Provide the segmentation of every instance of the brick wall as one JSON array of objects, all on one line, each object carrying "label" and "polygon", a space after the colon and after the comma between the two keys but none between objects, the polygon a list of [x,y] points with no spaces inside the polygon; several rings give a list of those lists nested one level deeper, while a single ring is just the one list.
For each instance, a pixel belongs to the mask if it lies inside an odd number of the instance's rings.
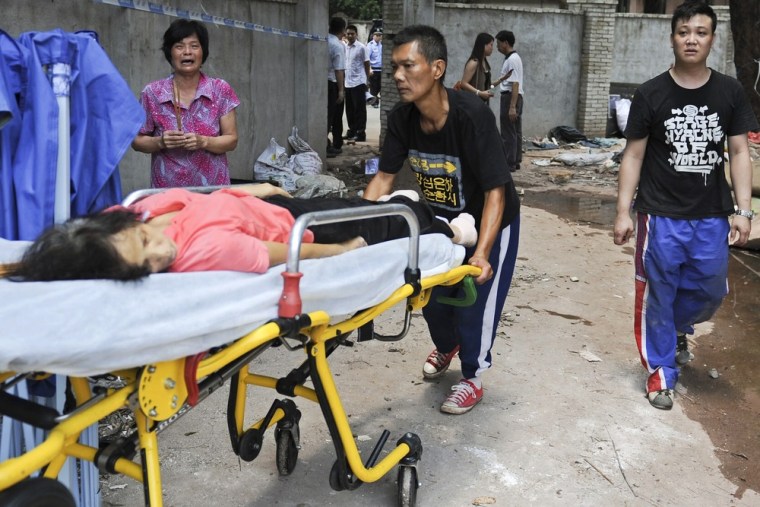
[{"label": "brick wall", "polygon": [[585,23],[581,51],[580,91],[578,99],[577,128],[589,136],[604,136],[607,123],[609,96],[609,84],[611,80],[612,58],[614,46],[616,0],[568,0],[569,9],[583,14]]}]

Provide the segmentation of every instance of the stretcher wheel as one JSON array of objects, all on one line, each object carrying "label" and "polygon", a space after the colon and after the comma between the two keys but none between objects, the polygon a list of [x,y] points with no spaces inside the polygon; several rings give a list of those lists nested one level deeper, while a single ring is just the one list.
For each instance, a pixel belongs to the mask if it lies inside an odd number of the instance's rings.
[{"label": "stretcher wheel", "polygon": [[350,470],[349,465],[344,457],[342,461],[338,460],[335,461],[331,469],[329,477],[329,484],[334,491],[340,491],[347,490],[351,491],[356,489],[363,484]]},{"label": "stretcher wheel", "polygon": [[255,429],[250,429],[244,432],[240,440],[239,453],[240,458],[248,462],[253,461],[259,454],[262,448],[263,436],[263,432]]},{"label": "stretcher wheel", "polygon": [[416,497],[418,486],[416,467],[410,466],[399,466],[398,473],[398,503],[399,507],[414,507],[416,503]]},{"label": "stretcher wheel", "polygon": [[345,488],[342,483],[341,478],[341,472],[339,462],[336,460],[331,469],[329,476],[329,483],[331,487],[335,491],[343,491]]},{"label": "stretcher wheel", "polygon": [[71,493],[63,484],[56,480],[47,478],[32,478],[23,481],[0,493],[0,504],[4,507],[48,507],[52,506],[61,507],[76,507],[76,504]]},{"label": "stretcher wheel", "polygon": [[299,451],[293,435],[290,430],[279,430],[276,439],[276,462],[278,471],[281,476],[287,476],[291,474],[295,468]]}]

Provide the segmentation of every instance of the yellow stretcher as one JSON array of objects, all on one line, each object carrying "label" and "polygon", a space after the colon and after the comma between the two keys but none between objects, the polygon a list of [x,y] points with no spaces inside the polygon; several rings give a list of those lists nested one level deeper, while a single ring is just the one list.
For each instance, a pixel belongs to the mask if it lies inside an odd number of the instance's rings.
[{"label": "yellow stretcher", "polygon": [[[124,387],[92,389],[88,377],[69,376],[77,407],[65,414],[13,396],[5,390],[28,375],[0,374],[0,413],[48,431],[42,444],[0,464],[0,505],[54,505],[74,505],[72,497],[61,483],[55,480],[68,456],[93,463],[101,473],[126,475],[143,484],[147,506],[162,506],[162,489],[157,435],[229,380],[227,422],[233,450],[244,461],[251,461],[258,456],[266,429],[274,428],[278,474],[290,475],[296,464],[299,447],[299,426],[301,414],[291,397],[305,398],[319,404],[335,446],[336,460],[329,474],[329,485],[335,490],[353,490],[362,484],[377,481],[398,465],[398,505],[414,506],[418,484],[416,467],[423,451],[419,436],[406,432],[384,458],[378,459],[390,433],[385,429],[366,461],[362,462],[329,363],[328,356],[342,345],[352,344],[347,337],[356,330],[359,342],[368,339],[399,340],[408,332],[411,312],[427,304],[432,287],[464,283],[466,297],[451,304],[471,304],[474,293],[471,277],[479,275],[479,268],[463,265],[432,276],[420,277],[416,266],[419,230],[413,215],[402,205],[387,205],[380,213],[401,213],[409,222],[411,233],[406,282],[383,301],[335,324],[325,311],[301,312],[298,300],[298,241],[291,240],[283,294],[280,301],[280,315],[230,343],[199,354],[110,372],[124,381]],[[99,448],[78,443],[81,432],[114,412],[127,408],[132,411],[136,425],[131,434]],[[253,361],[269,348],[279,346],[306,353],[303,362],[280,378],[256,374]],[[248,388],[255,386],[273,389],[287,398],[274,400],[267,414],[246,425],[246,396]],[[396,336],[384,337],[373,333],[372,320],[396,304],[406,301],[404,329]],[[307,214],[297,220],[291,238],[301,238],[303,230],[310,224],[336,222],[349,216],[344,211]],[[370,208],[360,216],[377,216],[379,206]],[[352,219],[359,218],[356,210],[348,210]],[[314,388],[303,385],[310,379]]]}]

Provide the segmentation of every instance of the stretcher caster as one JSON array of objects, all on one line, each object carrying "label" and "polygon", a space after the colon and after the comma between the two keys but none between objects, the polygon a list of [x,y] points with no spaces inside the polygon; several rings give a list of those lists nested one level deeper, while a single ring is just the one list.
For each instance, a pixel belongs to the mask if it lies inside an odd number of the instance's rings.
[{"label": "stretcher caster", "polygon": [[63,484],[56,480],[47,478],[32,478],[27,479],[0,493],[0,504],[4,507],[47,507],[51,506],[62,507],[76,507],[76,504],[71,493]]},{"label": "stretcher caster", "polygon": [[399,507],[414,507],[416,503],[416,496],[419,485],[417,477],[417,471],[415,466],[409,466],[399,465],[397,482],[398,484],[398,503]]},{"label": "stretcher caster", "polygon": [[259,454],[262,448],[263,436],[263,431],[255,429],[249,429],[245,431],[240,439],[239,448],[239,454],[240,458],[247,462],[253,461]]},{"label": "stretcher caster", "polygon": [[294,408],[293,419],[280,421],[275,429],[276,449],[276,463],[278,471],[281,476],[286,476],[291,474],[295,468],[299,451],[300,434],[298,425],[301,415],[300,411]]},{"label": "stretcher caster", "polygon": [[329,484],[334,491],[340,491],[347,490],[351,491],[356,489],[364,483],[351,473],[347,462],[344,457],[343,461],[337,460],[335,461],[329,475]]}]

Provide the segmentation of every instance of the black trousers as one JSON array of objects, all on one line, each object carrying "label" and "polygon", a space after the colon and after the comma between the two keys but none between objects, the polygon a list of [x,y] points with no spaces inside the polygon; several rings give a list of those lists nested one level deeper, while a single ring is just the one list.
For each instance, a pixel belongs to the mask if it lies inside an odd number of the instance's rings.
[{"label": "black trousers", "polygon": [[[369,245],[409,236],[408,225],[403,217],[396,215],[329,224],[317,225],[308,228],[315,234],[315,243],[340,243],[361,235]],[[331,198],[327,197],[303,199],[278,196],[265,197],[265,201],[288,210],[295,219],[306,213],[317,211],[355,208],[361,206],[381,205],[382,203],[362,199],[358,197],[348,198]],[[388,202],[404,204],[410,208],[418,218],[421,234],[441,233],[449,237],[454,236],[447,223],[435,217],[434,212],[425,201],[416,202],[402,196],[392,197]]]},{"label": "black trousers", "polygon": [[507,157],[508,168],[511,170],[519,169],[522,159],[522,126],[523,96],[519,95],[516,103],[517,119],[513,124],[509,117],[509,108],[511,100],[511,92],[502,92],[500,104],[500,125],[501,133]]},{"label": "black trousers", "polygon": [[373,73],[369,79],[369,90],[372,96],[377,97],[380,92],[381,88],[381,77],[382,69],[376,69],[372,68]]},{"label": "black trousers", "polygon": [[358,86],[350,88],[346,88],[345,96],[346,108],[346,114],[348,126],[348,135],[365,135],[367,121],[366,100],[366,93],[367,87],[364,83]]},{"label": "black trousers", "polygon": [[[328,133],[332,133],[332,146],[337,149],[341,148],[343,143],[343,114],[344,102],[337,104],[338,92],[338,87],[337,83],[328,80]],[[328,141],[328,146],[330,145]]]}]

